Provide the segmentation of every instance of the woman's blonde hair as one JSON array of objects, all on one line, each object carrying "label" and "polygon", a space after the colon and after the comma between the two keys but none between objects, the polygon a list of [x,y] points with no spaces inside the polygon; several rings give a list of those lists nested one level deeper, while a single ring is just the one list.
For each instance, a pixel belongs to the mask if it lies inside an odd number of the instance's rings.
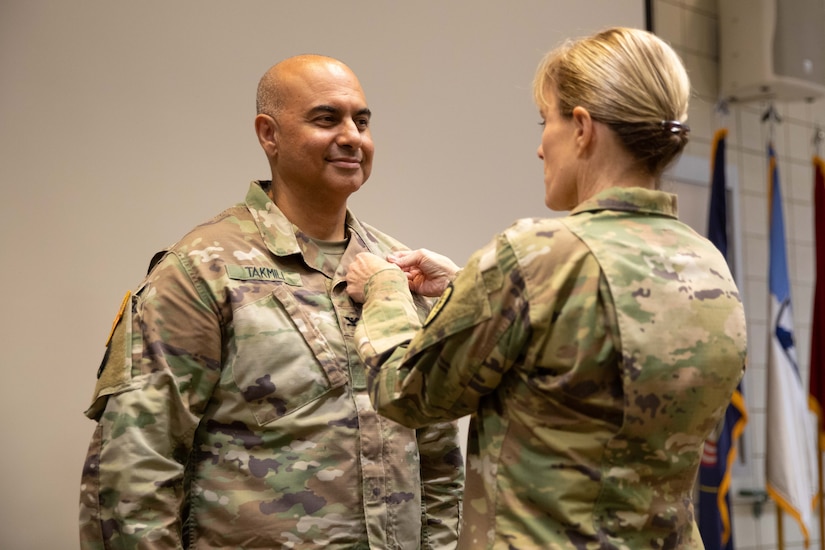
[{"label": "woman's blonde hair", "polygon": [[[690,83],[681,59],[671,47],[653,34],[639,29],[615,27],[581,39],[566,42],[546,55],[538,67],[533,84],[534,99],[541,109],[558,109],[561,115],[570,117],[575,106],[583,106],[594,120],[604,123],[617,133],[623,143],[648,172],[658,177],[683,150],[688,140],[687,115],[690,91]],[[558,105],[551,105],[546,97],[549,89],[555,93]]]}]

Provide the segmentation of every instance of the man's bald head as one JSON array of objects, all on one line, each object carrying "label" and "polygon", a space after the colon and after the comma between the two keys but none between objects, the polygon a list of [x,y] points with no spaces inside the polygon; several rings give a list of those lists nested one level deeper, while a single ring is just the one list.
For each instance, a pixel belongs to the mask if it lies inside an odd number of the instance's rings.
[{"label": "man's bald head", "polygon": [[277,116],[283,108],[285,103],[284,94],[286,90],[288,81],[293,78],[303,76],[317,70],[324,69],[330,71],[340,71],[346,73],[357,80],[354,74],[348,66],[339,60],[327,56],[311,54],[303,54],[288,58],[274,65],[263,75],[258,84],[256,100],[256,113]]}]

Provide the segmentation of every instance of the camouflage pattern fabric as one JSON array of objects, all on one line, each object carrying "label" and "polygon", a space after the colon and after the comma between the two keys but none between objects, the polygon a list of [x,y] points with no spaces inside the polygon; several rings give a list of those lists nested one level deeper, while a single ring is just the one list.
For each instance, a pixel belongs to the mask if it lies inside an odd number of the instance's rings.
[{"label": "camouflage pattern fabric", "polygon": [[[98,421],[83,472],[80,507],[81,548],[214,548],[439,549],[455,547],[460,519],[463,466],[456,422],[443,422],[421,430],[409,429],[375,414],[366,391],[365,370],[351,341],[361,308],[345,292],[346,267],[359,251],[385,255],[402,244],[347,215],[350,239],[337,270],[316,244],[288,222],[257,183],[253,182],[245,201],[193,230],[169,251],[128,299],[116,324],[87,416]],[[431,304],[417,297],[414,308],[423,320]]]},{"label": "camouflage pattern fabric", "polygon": [[381,270],[368,281],[363,315],[356,332],[360,353],[369,366],[368,381],[371,396],[380,413],[411,427],[472,414],[460,548],[473,549],[702,549],[691,500],[704,440],[722,415],[746,366],[746,325],[741,299],[724,259],[710,242],[676,219],[676,196],[657,191],[615,188],[600,193],[561,219],[520,219],[474,255],[442,297],[421,331],[403,274],[397,268]]}]

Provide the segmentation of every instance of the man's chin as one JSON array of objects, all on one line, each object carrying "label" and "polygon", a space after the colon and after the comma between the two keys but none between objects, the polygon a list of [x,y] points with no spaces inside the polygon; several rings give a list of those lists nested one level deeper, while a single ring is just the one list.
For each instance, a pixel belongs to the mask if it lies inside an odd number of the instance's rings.
[{"label": "man's chin", "polygon": [[341,195],[348,196],[358,191],[364,184],[366,180],[359,178],[358,179],[340,180],[340,179],[333,184],[329,186],[330,191],[340,193]]}]

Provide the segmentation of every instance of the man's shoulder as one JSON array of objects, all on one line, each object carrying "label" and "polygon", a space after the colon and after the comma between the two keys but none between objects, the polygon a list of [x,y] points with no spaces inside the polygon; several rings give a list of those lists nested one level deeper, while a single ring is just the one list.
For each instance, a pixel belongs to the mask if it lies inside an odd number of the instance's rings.
[{"label": "man's shoulder", "polygon": [[238,244],[248,240],[248,236],[258,233],[257,226],[247,207],[241,202],[226,209],[193,227],[178,240],[170,245],[157,251],[150,260],[148,272],[165,256],[170,253],[175,254],[182,258],[194,254],[222,255],[223,252],[231,253],[237,248]]},{"label": "man's shoulder", "polygon": [[242,239],[246,235],[259,233],[256,222],[248,209],[242,202],[228,208],[195,226],[186,233],[173,245],[168,250],[174,250],[202,245],[207,243],[213,246],[220,246],[222,242],[227,241],[235,242],[238,238]]}]

